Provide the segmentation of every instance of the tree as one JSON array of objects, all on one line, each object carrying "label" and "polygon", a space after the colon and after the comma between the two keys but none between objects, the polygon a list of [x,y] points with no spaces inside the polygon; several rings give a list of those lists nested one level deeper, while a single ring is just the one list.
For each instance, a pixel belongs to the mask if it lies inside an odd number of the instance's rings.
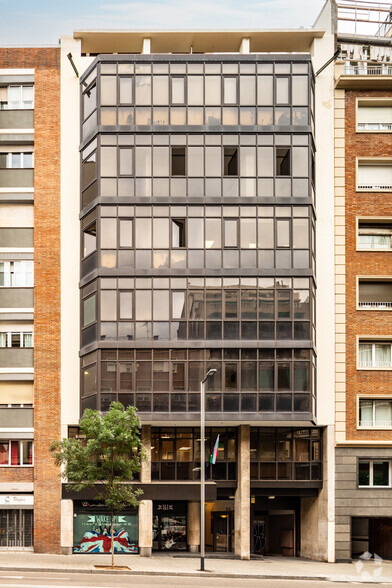
[{"label": "tree", "polygon": [[134,489],[129,483],[133,478],[134,473],[140,471],[143,455],[140,437],[140,420],[137,415],[135,407],[125,407],[119,402],[113,402],[108,412],[103,413],[89,409],[85,410],[80,421],[80,428],[82,439],[68,438],[52,443],[50,448],[57,466],[63,466],[62,477],[68,481],[67,488],[80,491],[98,484],[101,488],[97,495],[97,499],[102,500],[110,512],[111,522],[111,561],[114,568],[114,549],[113,514],[122,510],[128,505],[135,507],[140,503],[141,489]]}]

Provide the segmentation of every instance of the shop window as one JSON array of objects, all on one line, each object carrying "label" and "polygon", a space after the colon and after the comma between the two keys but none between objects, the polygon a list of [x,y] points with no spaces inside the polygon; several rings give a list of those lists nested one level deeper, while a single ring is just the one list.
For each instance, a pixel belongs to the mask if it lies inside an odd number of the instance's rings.
[{"label": "shop window", "polygon": [[291,173],[291,157],[290,148],[276,148],[276,176],[289,176]]},{"label": "shop window", "polygon": [[224,147],[224,176],[238,176],[238,149],[231,147]]},{"label": "shop window", "polygon": [[173,176],[183,176],[186,174],[185,155],[185,151],[186,151],[185,147],[172,147],[171,154],[171,170]]}]

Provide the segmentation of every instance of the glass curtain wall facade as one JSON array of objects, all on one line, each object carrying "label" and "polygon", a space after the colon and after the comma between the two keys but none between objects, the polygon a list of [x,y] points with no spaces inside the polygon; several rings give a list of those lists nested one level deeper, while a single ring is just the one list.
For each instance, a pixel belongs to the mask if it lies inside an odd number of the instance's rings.
[{"label": "glass curtain wall facade", "polygon": [[106,410],[114,399],[137,406],[142,420],[198,420],[200,380],[211,366],[218,370],[207,383],[207,420],[268,421],[311,421],[316,413],[315,366],[315,236],[313,77],[310,56],[302,55],[209,55],[110,55],[97,57],[81,80],[82,129],[81,140],[81,406]]}]

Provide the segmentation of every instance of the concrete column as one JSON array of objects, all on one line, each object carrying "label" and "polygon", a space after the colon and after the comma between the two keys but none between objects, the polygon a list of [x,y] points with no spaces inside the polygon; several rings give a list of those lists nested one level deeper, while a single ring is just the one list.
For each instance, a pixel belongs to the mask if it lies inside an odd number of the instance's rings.
[{"label": "concrete column", "polygon": [[141,464],[140,479],[141,483],[151,483],[151,425],[142,425],[141,440],[144,456],[145,454],[145,459],[143,459]]},{"label": "concrete column", "polygon": [[63,555],[68,555],[72,554],[73,542],[73,500],[68,500],[62,499],[61,502],[61,551]]},{"label": "concrete column", "polygon": [[188,502],[187,513],[187,539],[189,551],[192,553],[197,553],[200,548],[200,502]]},{"label": "concrete column", "polygon": [[152,553],[153,533],[153,504],[152,500],[143,500],[139,506],[139,510],[138,514],[139,518],[139,551],[140,555],[146,557],[150,557]]},{"label": "concrete column", "polygon": [[250,52],[250,39],[248,38],[243,38],[241,41],[241,43],[239,51],[240,54],[249,54]]},{"label": "concrete column", "polygon": [[149,38],[144,38],[143,41],[142,50],[142,54],[150,54],[151,52],[151,39]]},{"label": "concrete column", "polygon": [[234,540],[235,554],[244,560],[250,559],[250,425],[242,425],[238,427],[238,448],[237,465],[238,469],[237,478],[238,476],[237,489],[235,495],[235,535]]}]

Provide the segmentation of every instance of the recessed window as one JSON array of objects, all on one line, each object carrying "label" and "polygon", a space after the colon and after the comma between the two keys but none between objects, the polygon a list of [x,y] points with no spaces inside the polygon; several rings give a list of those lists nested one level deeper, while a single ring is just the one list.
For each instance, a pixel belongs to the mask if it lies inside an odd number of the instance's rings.
[{"label": "recessed window", "polygon": [[388,281],[360,279],[358,283],[358,307],[365,310],[384,310],[392,308],[392,282]]},{"label": "recessed window", "polygon": [[21,109],[34,109],[34,86],[9,86],[5,88],[0,88],[0,109],[16,110]]},{"label": "recessed window", "polygon": [[376,220],[359,220],[358,225],[358,249],[365,250],[392,250],[392,223]]},{"label": "recessed window", "polygon": [[33,160],[33,152],[11,152],[9,153],[0,153],[0,168],[14,169],[23,168],[33,168],[34,165]]},{"label": "recessed window", "polygon": [[291,159],[290,148],[276,148],[276,176],[289,176],[291,172]]},{"label": "recessed window", "polygon": [[5,262],[0,262],[0,287],[29,287],[33,286],[33,261],[9,261]]},{"label": "recessed window", "polygon": [[184,176],[186,172],[185,157],[185,147],[172,147],[171,154],[171,168],[173,176]]},{"label": "recessed window", "polygon": [[392,131],[392,101],[388,100],[358,100],[357,113],[357,131],[366,132],[381,132]]},{"label": "recessed window", "polygon": [[224,147],[224,176],[238,176],[238,149],[231,147]]},{"label": "recessed window", "polygon": [[358,368],[374,368],[383,369],[392,367],[391,354],[391,342],[359,342],[359,355]]},{"label": "recessed window", "polygon": [[91,253],[96,250],[96,238],[97,234],[96,227],[96,221],[88,227],[83,231],[83,257],[87,257]]},{"label": "recessed window", "polygon": [[392,188],[392,161],[389,160],[385,161],[376,160],[372,161],[358,161],[357,178],[357,190],[366,191],[390,191]]},{"label": "recessed window", "polygon": [[9,347],[18,348],[29,348],[33,347],[33,332],[0,332],[0,347],[3,348]]},{"label": "recessed window", "polygon": [[185,234],[185,219],[172,219],[171,225],[172,229],[172,248],[186,247]]},{"label": "recessed window", "polygon": [[360,460],[358,464],[358,487],[389,487],[391,484],[391,466],[392,462],[379,460]]},{"label": "recessed window", "polygon": [[366,428],[375,428],[384,429],[392,427],[392,401],[387,399],[379,399],[375,400],[369,399],[360,399],[359,404],[359,426]]}]

